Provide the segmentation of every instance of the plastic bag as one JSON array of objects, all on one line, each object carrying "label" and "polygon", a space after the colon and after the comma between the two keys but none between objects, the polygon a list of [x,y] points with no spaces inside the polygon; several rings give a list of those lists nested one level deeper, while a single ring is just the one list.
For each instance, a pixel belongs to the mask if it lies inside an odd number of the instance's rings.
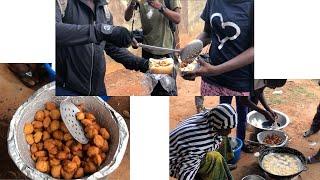
[{"label": "plastic bag", "polygon": [[177,89],[176,82],[175,77],[176,79],[176,73],[174,72],[173,76],[171,76],[163,74],[154,74],[146,73],[143,80],[143,84],[149,89],[149,94],[151,94],[157,84],[160,83],[163,88],[167,91],[169,95],[173,96],[177,95]]}]

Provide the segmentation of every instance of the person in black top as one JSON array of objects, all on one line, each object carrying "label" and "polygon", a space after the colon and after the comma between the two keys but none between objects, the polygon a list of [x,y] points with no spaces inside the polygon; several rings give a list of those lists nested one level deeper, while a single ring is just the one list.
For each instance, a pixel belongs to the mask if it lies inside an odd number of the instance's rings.
[{"label": "person in black top", "polygon": [[208,96],[248,96],[252,88],[253,76],[254,46],[254,40],[253,36],[254,32],[254,25],[253,0],[218,0],[210,1],[208,0],[201,17],[205,22],[204,31],[196,38],[202,41],[204,47],[211,43],[209,55],[210,55],[210,62],[198,61],[200,65],[200,69],[185,75],[185,79],[194,79],[194,76],[202,76],[201,89],[201,95]]},{"label": "person in black top", "polygon": [[148,70],[148,60],[135,56],[129,52],[126,48],[130,46],[132,42],[131,35],[127,29],[123,27],[113,25],[113,18],[108,8],[107,0],[56,0],[56,69],[57,73],[56,80],[56,95],[89,95],[104,96],[107,94],[104,80],[106,69],[106,65],[104,52],[116,61],[121,63],[128,69],[145,72]]}]

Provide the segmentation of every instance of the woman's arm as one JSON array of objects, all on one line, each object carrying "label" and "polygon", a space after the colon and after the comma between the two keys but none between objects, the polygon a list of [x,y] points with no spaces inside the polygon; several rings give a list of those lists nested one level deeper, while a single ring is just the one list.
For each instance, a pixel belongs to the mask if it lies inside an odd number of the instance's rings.
[{"label": "woman's arm", "polygon": [[262,114],[266,113],[265,112],[264,110],[257,105],[251,101],[249,96],[241,96],[240,99],[241,103],[249,108],[258,112]]},{"label": "woman's arm", "polygon": [[266,110],[267,111],[272,114],[274,118],[277,118],[277,114],[271,109],[267,102],[263,93],[263,91],[260,97],[259,95],[259,101],[260,101],[262,105]]},{"label": "woman's arm", "polygon": [[235,70],[250,64],[254,62],[254,47],[251,47],[237,56],[230,60],[222,64],[215,66],[212,65],[203,61],[199,61],[199,63],[201,67],[197,70],[194,72],[196,76],[204,76],[208,75],[211,76],[215,76],[231,71]]},{"label": "woman's arm", "polygon": [[[269,112],[259,107],[259,106],[254,103],[249,99],[251,97],[243,96],[239,98],[241,99],[240,100],[242,104],[250,108],[251,109],[256,111],[263,115],[264,115],[267,120],[274,121],[274,119],[273,115]],[[261,94],[258,92],[257,91],[257,95],[260,100],[260,98]]]}]

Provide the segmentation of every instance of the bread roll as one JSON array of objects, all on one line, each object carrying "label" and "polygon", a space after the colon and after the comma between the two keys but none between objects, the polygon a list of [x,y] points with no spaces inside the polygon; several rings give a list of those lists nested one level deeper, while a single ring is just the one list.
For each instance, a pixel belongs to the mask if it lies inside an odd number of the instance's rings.
[{"label": "bread roll", "polygon": [[155,74],[172,74],[174,66],[173,60],[172,58],[160,59],[152,59],[152,57],[149,61],[149,67],[150,73]]}]

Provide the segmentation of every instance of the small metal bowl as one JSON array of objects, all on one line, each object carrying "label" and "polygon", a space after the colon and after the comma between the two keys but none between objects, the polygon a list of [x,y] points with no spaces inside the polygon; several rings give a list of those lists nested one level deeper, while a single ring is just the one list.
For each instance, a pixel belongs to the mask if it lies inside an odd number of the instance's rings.
[{"label": "small metal bowl", "polygon": [[244,177],[240,180],[264,180],[266,179],[258,175],[248,175]]},{"label": "small metal bowl", "polygon": [[[258,132],[257,139],[259,143],[264,145],[268,147],[282,147],[286,146],[287,142],[288,142],[288,138],[287,134],[283,131],[277,130],[272,130],[268,131],[263,131],[259,133]],[[279,144],[272,145],[270,144],[264,143],[264,139],[268,136],[270,136],[271,135],[275,135],[279,136],[282,140],[283,141]]]}]

